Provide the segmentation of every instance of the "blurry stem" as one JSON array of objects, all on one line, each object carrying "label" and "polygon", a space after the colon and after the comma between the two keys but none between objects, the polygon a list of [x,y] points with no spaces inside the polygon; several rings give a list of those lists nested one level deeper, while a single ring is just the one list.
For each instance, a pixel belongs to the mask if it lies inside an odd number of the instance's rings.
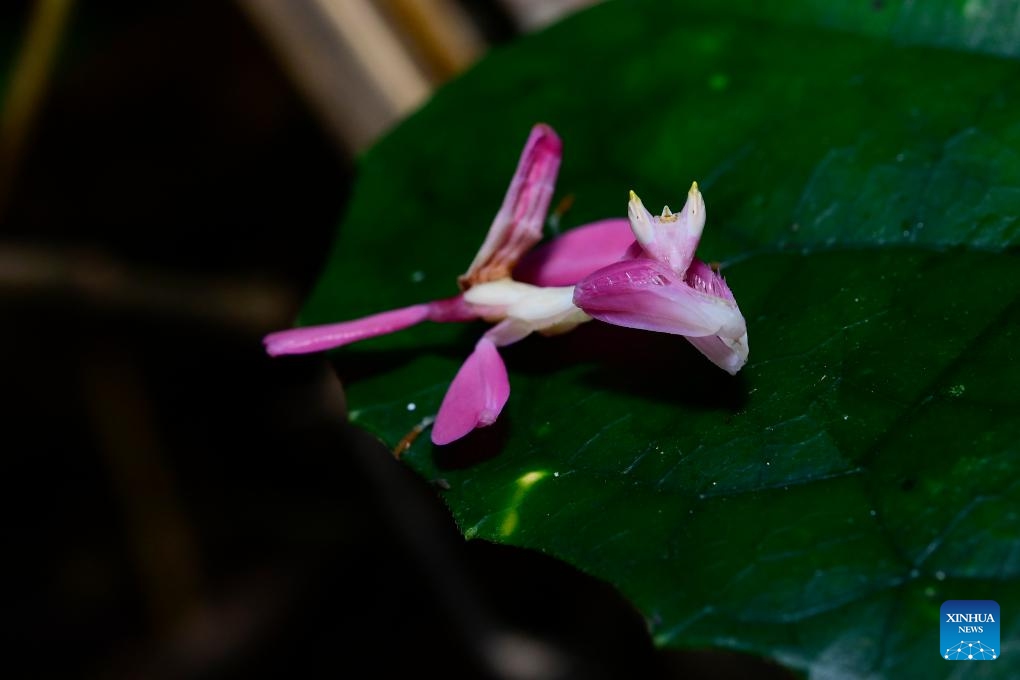
[{"label": "blurry stem", "polygon": [[186,319],[250,333],[263,333],[291,322],[291,316],[297,304],[294,292],[286,287],[256,280],[202,276],[127,264],[98,251],[81,249],[63,250],[0,242],[0,299],[7,297],[53,299],[58,302],[80,302],[117,312]]},{"label": "blurry stem", "polygon": [[139,381],[138,367],[129,354],[116,347],[95,348],[83,363],[83,397],[117,495],[121,501],[129,542],[147,603],[152,626],[157,635],[168,635],[199,603],[199,570],[195,542],[179,502],[172,476],[158,442],[148,397]]},{"label": "blurry stem", "polygon": [[36,0],[25,34],[10,75],[9,84],[0,114],[0,221],[2,221],[12,190],[20,158],[26,145],[37,112],[42,102],[58,49],[67,25],[74,0]]},{"label": "blurry stem", "polygon": [[353,57],[374,82],[379,84],[380,90],[396,112],[405,113],[417,106],[428,96],[429,86],[409,56],[373,5],[366,0],[313,0],[313,2],[347,45]]},{"label": "blurry stem", "polygon": [[361,151],[392,125],[422,103],[431,91],[431,86],[373,3],[368,0],[237,0],[279,55],[283,65],[332,135],[349,151]]},{"label": "blurry stem", "polygon": [[508,11],[520,28],[526,32],[534,31],[546,26],[570,13],[598,3],[604,0],[500,0],[500,4]]},{"label": "blurry stem", "polygon": [[410,36],[439,82],[444,81],[468,67],[479,57],[485,46],[476,29],[458,6],[450,0],[384,0],[383,5],[403,31]]}]

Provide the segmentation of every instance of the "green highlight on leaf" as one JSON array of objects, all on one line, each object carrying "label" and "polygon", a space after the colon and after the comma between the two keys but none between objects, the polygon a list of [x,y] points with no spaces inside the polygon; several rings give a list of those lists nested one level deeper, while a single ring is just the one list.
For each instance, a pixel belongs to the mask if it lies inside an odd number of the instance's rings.
[{"label": "green highlight on leaf", "polygon": [[549,472],[536,470],[524,474],[517,481],[513,496],[507,505],[506,515],[501,525],[500,532],[503,537],[508,537],[516,531],[519,521],[519,509],[530,489],[538,482],[548,476]]}]

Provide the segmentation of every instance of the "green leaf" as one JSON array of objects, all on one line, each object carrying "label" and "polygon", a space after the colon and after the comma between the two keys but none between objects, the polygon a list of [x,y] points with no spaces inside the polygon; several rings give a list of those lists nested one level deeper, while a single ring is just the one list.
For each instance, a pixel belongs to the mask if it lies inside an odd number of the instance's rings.
[{"label": "green leaf", "polygon": [[[1016,0],[925,0],[921,2],[910,0],[877,0],[835,3],[831,0],[727,0],[726,14],[780,25],[815,27],[881,38],[899,44],[934,46],[1006,56],[1020,56],[1020,2]],[[712,0],[693,0],[687,3],[688,11],[717,12],[719,3]]]},{"label": "green leaf", "polygon": [[[625,214],[627,189],[635,188],[647,204],[681,203],[691,179],[700,181],[709,215],[700,255],[721,261],[750,328],[750,364],[734,379],[715,368],[679,338],[590,324],[560,338],[531,338],[504,351],[513,393],[498,423],[451,447],[436,448],[419,436],[404,458],[425,477],[447,479],[446,500],[464,534],[553,554],[617,586],[646,615],[654,641],[666,647],[710,646],[751,651],[824,677],[945,677],[961,670],[936,656],[939,605],[948,598],[1020,602],[1020,445],[1018,261],[1020,194],[1020,64],[968,51],[1011,54],[1018,22],[1015,2],[889,3],[872,16],[805,0],[799,3],[738,3],[732,16],[704,3],[610,3],[497,52],[449,87],[363,157],[351,208],[319,285],[305,309],[303,323],[335,321],[451,294],[496,211],[529,127],[539,119],[555,126],[566,142],[558,195],[574,194],[566,225]],[[443,392],[484,326],[427,325],[336,352],[335,364],[348,389],[351,418],[392,446],[439,406]],[[1007,677],[1008,659],[968,668],[977,677]],[[1003,640],[1017,641],[1020,627],[1012,615],[1003,626]]]}]

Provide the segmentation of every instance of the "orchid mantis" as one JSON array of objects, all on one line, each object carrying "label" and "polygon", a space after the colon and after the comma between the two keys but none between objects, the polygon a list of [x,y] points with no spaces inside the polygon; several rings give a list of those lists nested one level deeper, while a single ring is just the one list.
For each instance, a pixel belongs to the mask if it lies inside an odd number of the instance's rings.
[{"label": "orchid mantis", "polygon": [[563,145],[554,130],[541,123],[532,129],[502,204],[477,255],[458,281],[461,292],[453,297],[388,311],[351,321],[270,333],[264,340],[266,351],[273,356],[323,351],[403,329],[425,321],[457,322],[481,319],[493,323],[456,374],[437,412],[431,435],[434,444],[445,445],[496,421],[510,394],[507,371],[498,350],[536,332],[545,335],[561,334],[593,319],[616,325],[684,336],[712,362],[733,375],[746,363],[748,352],[746,324],[733,295],[721,275],[694,256],[706,219],[704,200],[695,182],[680,213],[672,213],[667,206],[658,217],[647,211],[633,190],[630,194],[627,220],[609,219],[579,227],[537,249],[560,163]]}]

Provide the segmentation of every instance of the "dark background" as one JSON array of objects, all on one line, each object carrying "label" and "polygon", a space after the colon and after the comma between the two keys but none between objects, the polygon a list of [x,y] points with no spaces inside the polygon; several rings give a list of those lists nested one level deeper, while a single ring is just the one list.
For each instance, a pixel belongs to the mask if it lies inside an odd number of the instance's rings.
[{"label": "dark background", "polygon": [[[288,325],[317,275],[352,186],[353,162],[323,131],[249,19],[232,3],[78,3],[52,78],[0,210],[0,300],[6,332],[0,334],[0,354],[6,386],[4,476],[8,489],[10,596],[4,610],[13,629],[12,677],[154,677],[223,678],[422,674],[456,677],[786,677],[776,669],[749,659],[698,652],[671,655],[654,651],[640,616],[611,588],[543,555],[460,538],[435,489],[403,467],[372,439],[345,426],[342,388],[321,356],[269,361],[258,342],[264,333]],[[7,2],[0,11],[4,56],[8,63],[30,5]],[[497,8],[473,9],[491,42],[513,39],[514,29]]]}]

